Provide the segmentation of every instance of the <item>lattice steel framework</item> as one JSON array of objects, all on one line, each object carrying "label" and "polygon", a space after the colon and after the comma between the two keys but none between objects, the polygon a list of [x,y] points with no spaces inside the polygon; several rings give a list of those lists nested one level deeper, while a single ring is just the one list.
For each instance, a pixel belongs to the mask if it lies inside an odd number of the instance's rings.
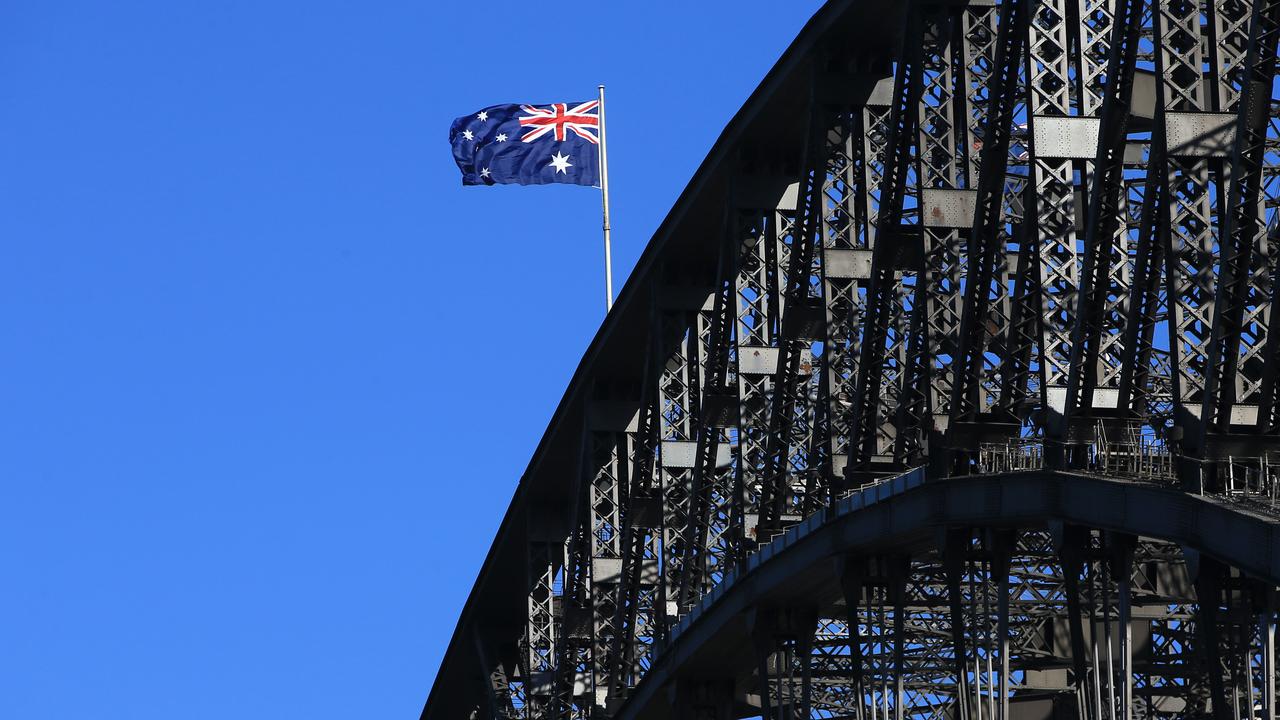
[{"label": "lattice steel framework", "polygon": [[[1280,518],[1280,333],[1269,332],[1278,301],[1276,241],[1280,241],[1280,102],[1276,88],[1280,0],[915,0],[895,6],[893,51],[867,55],[834,35],[805,48],[790,142],[736,147],[712,223],[714,252],[687,263],[672,255],[646,276],[645,357],[637,374],[594,378],[577,413],[581,451],[558,472],[571,474],[572,500],[546,520],[530,508],[521,549],[526,597],[520,621],[474,637],[477,718],[604,718],[622,711],[682,623],[761,556],[761,546],[798,524],[829,520],[843,497],[915,468],[933,482],[988,473],[1048,469],[1104,477],[1212,499],[1251,514]],[[1007,720],[1011,718],[1275,718],[1277,587],[1225,558],[1114,528],[1010,522],[988,526],[937,527],[935,543],[838,557],[840,586],[808,600],[744,611],[755,659],[746,675],[705,673],[673,680],[666,714],[695,717]]]}]

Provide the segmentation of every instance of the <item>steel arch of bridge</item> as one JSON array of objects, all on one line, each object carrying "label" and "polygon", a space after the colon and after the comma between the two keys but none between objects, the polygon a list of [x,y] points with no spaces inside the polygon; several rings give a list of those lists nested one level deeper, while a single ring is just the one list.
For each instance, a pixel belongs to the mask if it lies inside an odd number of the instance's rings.
[{"label": "steel arch of bridge", "polygon": [[461,617],[423,713],[424,720],[715,717],[1004,720],[1276,717],[1275,629],[1280,561],[1280,331],[1271,334],[1280,232],[1280,103],[1276,87],[1280,0],[833,0],[818,12],[727,128],[657,233],[582,362],[526,472]]}]

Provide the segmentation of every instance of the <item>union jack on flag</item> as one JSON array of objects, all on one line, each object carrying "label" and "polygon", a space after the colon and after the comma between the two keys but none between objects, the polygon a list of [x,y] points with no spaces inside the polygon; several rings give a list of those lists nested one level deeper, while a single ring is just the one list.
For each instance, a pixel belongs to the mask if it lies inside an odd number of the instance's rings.
[{"label": "union jack on flag", "polygon": [[520,109],[530,115],[519,117],[520,126],[532,128],[521,138],[524,143],[532,142],[553,131],[555,141],[564,142],[567,138],[567,133],[571,132],[593,144],[598,144],[599,115],[591,112],[599,107],[599,101],[594,100],[569,108],[567,103],[557,103],[545,108],[529,105],[522,105]]},{"label": "union jack on flag", "polygon": [[450,144],[465,185],[567,183],[598,187],[600,174],[599,167],[600,121],[598,100],[577,103],[525,104],[496,105],[454,120],[450,130]]}]

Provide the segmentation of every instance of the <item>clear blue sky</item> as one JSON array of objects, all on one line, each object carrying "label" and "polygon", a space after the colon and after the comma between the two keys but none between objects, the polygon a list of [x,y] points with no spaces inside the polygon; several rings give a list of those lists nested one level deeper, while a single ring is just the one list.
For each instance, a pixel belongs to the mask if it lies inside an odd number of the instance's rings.
[{"label": "clear blue sky", "polygon": [[819,0],[619,3],[568,5],[508,2],[233,0],[216,2],[11,0],[0,5],[0,717],[9,720],[416,718],[470,587],[517,481],[603,312],[598,192],[582,187],[461,188],[446,142],[449,120],[492,103],[590,99],[600,81],[608,84],[618,286],[720,131],[814,10]]}]

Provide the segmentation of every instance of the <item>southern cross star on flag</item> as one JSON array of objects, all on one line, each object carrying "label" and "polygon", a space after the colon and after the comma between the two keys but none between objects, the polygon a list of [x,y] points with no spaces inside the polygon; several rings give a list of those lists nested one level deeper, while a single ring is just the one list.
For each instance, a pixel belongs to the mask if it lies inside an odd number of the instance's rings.
[{"label": "southern cross star on flag", "polygon": [[592,186],[599,186],[599,100],[577,103],[557,103],[545,105],[514,104],[496,105],[454,120],[450,129],[450,142],[455,160],[462,173],[464,185],[565,183]]}]

